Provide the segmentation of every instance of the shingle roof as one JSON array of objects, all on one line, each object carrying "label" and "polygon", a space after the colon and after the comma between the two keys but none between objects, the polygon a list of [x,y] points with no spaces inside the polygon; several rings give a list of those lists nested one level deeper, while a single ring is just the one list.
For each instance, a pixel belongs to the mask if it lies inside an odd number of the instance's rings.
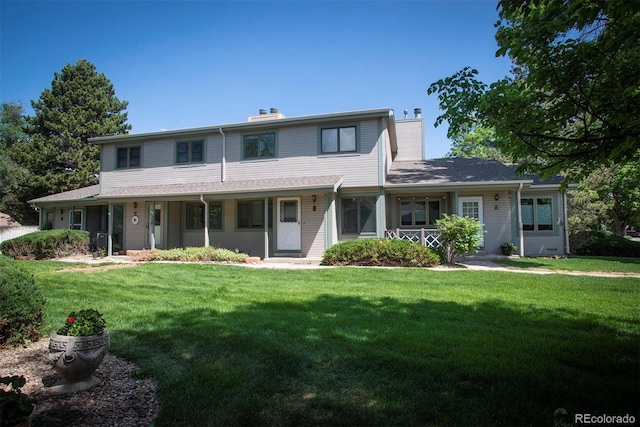
[{"label": "shingle roof", "polygon": [[27,201],[29,203],[56,202],[60,202],[81,200],[85,200],[94,197],[99,194],[100,185],[91,185],[93,186],[84,187],[79,189],[67,191],[46,196]]},{"label": "shingle roof", "polygon": [[531,178],[517,176],[514,168],[495,160],[471,158],[444,158],[419,161],[398,161],[393,163],[386,181],[387,185],[432,185],[469,184],[478,185],[492,183],[532,182]]},{"label": "shingle roof", "polygon": [[329,176],[297,177],[237,181],[229,180],[223,182],[209,182],[139,186],[132,186],[113,189],[98,196],[100,198],[134,197],[153,196],[157,197],[168,196],[194,195],[205,194],[209,195],[218,194],[229,194],[292,190],[309,190],[322,188],[335,189],[341,185],[342,176],[337,175]]}]

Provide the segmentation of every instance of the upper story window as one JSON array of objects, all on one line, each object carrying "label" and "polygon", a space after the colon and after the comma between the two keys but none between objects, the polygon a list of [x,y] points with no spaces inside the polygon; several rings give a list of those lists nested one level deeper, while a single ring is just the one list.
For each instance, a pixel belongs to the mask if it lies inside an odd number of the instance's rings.
[{"label": "upper story window", "polygon": [[353,153],[357,152],[357,131],[356,126],[343,127],[325,128],[321,129],[321,154],[344,153]]},{"label": "upper story window", "polygon": [[275,133],[261,133],[263,134],[245,135],[243,139],[243,159],[248,160],[276,158],[276,137]]},{"label": "upper story window", "polygon": [[553,231],[553,209],[552,198],[521,198],[521,206],[523,230],[528,231]]},{"label": "upper story window", "polygon": [[137,168],[141,166],[141,147],[138,146],[134,147],[121,147],[117,148],[117,152],[116,169]]},{"label": "upper story window", "polygon": [[204,159],[204,140],[194,140],[192,141],[180,141],[176,143],[176,164],[180,164],[203,163]]}]

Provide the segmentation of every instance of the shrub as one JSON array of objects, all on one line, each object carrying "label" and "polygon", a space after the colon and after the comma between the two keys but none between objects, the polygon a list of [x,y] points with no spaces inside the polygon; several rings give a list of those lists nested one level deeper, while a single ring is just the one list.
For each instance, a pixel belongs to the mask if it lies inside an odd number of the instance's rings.
[{"label": "shrub", "polygon": [[322,265],[382,266],[427,267],[438,265],[438,255],[430,249],[409,241],[396,239],[391,240],[381,239],[357,239],[336,244],[323,253]]},{"label": "shrub", "polygon": [[32,275],[28,274],[19,267],[16,262],[0,254],[0,345],[13,345],[26,343],[40,338],[43,323],[45,304],[46,302]]},{"label": "shrub", "polygon": [[597,256],[639,257],[640,257],[640,243],[615,235],[610,234],[600,231],[594,231],[582,237],[580,244],[573,249],[576,255]]},{"label": "shrub", "polygon": [[229,262],[244,263],[248,255],[243,253],[238,252],[223,248],[207,247],[189,247],[185,248],[179,248],[164,250],[149,250],[141,251],[131,257],[137,261],[151,261],[155,260],[162,261],[174,261],[197,262],[202,261]]},{"label": "shrub", "polygon": [[481,235],[479,234],[482,224],[474,218],[443,214],[442,219],[436,220],[436,225],[440,233],[440,237],[441,243],[440,252],[443,262],[449,264],[453,263],[454,259],[457,255],[463,255],[475,251],[481,242]]},{"label": "shrub", "polygon": [[39,259],[50,259],[73,255],[87,254],[89,239],[88,231],[62,229],[48,230],[31,233],[12,239],[5,241],[0,244],[0,252],[5,255],[14,258]]}]

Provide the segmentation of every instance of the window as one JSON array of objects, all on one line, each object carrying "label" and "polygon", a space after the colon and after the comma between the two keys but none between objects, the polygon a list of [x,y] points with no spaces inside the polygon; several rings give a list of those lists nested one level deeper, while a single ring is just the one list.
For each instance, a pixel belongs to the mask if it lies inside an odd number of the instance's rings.
[{"label": "window", "polygon": [[276,152],[276,142],[275,133],[263,133],[265,134],[249,135],[244,136],[243,145],[243,159],[262,159],[275,158]]},{"label": "window", "polygon": [[441,218],[440,201],[412,200],[400,201],[400,208],[401,226],[414,226],[416,227],[428,225],[435,225],[435,221]]},{"label": "window", "polygon": [[83,211],[81,210],[70,210],[69,213],[69,228],[71,229],[78,230],[82,230],[83,218]]},{"label": "window", "polygon": [[[186,203],[186,230],[204,229],[205,205],[200,202],[196,203]],[[209,229],[222,229],[222,202],[209,202]]]},{"label": "window", "polygon": [[553,231],[553,217],[552,198],[523,198],[521,201],[521,207],[523,230],[528,231]]},{"label": "window", "polygon": [[280,203],[280,223],[293,223],[298,222],[298,200],[281,200]]},{"label": "window", "polygon": [[357,152],[356,126],[351,126],[350,127],[330,128],[321,129],[321,152],[324,154]]},{"label": "window", "polygon": [[361,197],[359,198],[348,198],[342,200],[342,211],[343,215],[342,230],[342,234],[357,233],[376,232],[376,201],[375,197]]},{"label": "window", "polygon": [[194,141],[181,141],[176,143],[176,164],[203,163],[204,159],[203,149],[204,149],[204,140],[196,140]]},{"label": "window", "polygon": [[118,169],[131,168],[137,168],[141,166],[140,157],[141,151],[141,147],[121,147],[117,149],[117,157],[116,166]]},{"label": "window", "polygon": [[[238,201],[237,204],[237,229],[264,229],[264,199],[260,200]],[[268,226],[271,227],[273,219],[272,208],[272,201],[269,199],[268,208]]]}]

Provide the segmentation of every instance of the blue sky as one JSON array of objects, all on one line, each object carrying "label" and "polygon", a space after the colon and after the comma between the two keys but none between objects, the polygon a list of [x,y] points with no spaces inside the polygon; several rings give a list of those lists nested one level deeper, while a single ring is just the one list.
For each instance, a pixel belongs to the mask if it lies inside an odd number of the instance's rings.
[{"label": "blue sky", "polygon": [[494,24],[497,20],[496,0],[404,1],[286,1],[282,2],[260,1],[21,1],[1,0],[0,5],[0,98],[2,102],[21,101],[27,114],[33,114],[29,101],[38,99],[44,88],[50,88],[54,73],[82,58],[89,59],[113,84],[119,99],[129,101],[128,117],[134,133],[242,122],[262,108],[276,107],[287,117],[386,107],[394,108],[397,118],[419,106],[424,111],[427,158],[443,157],[449,149],[445,124],[436,129],[432,126],[438,113],[437,97],[425,94],[429,84],[466,66],[478,68],[482,81],[492,82],[508,74],[510,63],[506,58],[495,58],[496,45]]}]

